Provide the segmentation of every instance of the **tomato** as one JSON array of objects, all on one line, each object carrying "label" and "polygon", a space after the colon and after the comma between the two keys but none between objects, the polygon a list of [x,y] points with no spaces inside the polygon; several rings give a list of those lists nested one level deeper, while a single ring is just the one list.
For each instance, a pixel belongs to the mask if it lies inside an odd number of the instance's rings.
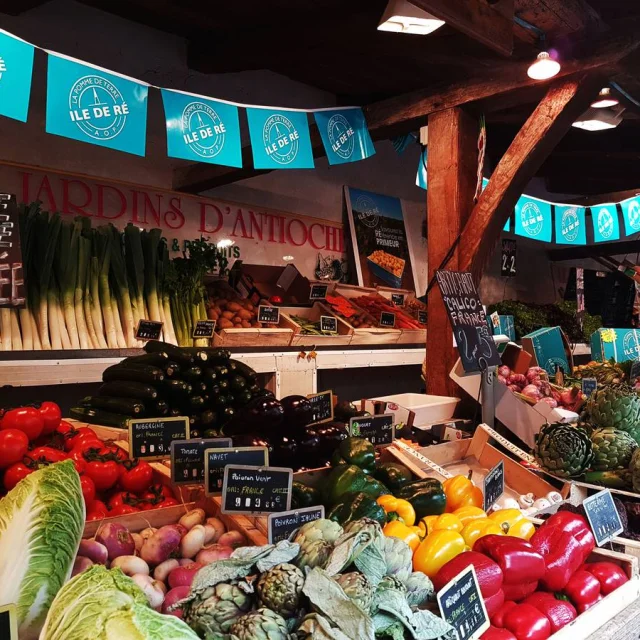
[{"label": "tomato", "polygon": [[103,444],[103,450],[100,455],[105,455],[110,454],[114,455],[117,460],[125,461],[129,459],[127,453],[121,448],[114,444]]},{"label": "tomato", "polygon": [[95,498],[96,490],[93,480],[87,476],[81,476],[80,480],[82,492],[85,501],[85,505],[89,505],[93,502]]},{"label": "tomato", "polygon": [[53,402],[46,401],[40,404],[39,411],[44,420],[44,427],[42,433],[45,434],[51,434],[57,429],[61,421],[61,411],[59,406]]},{"label": "tomato", "polygon": [[120,473],[119,466],[114,460],[104,461],[97,460],[88,462],[85,473],[88,476],[94,481],[97,490],[102,491],[112,488],[118,480]]},{"label": "tomato", "polygon": [[164,485],[159,483],[157,483],[150,486],[149,489],[140,496],[142,500],[153,502],[157,502],[161,498],[174,498],[174,493],[168,485]]},{"label": "tomato", "polygon": [[72,461],[78,474],[82,476],[86,472],[86,468],[87,464],[85,460],[81,459],[80,460],[72,459]]},{"label": "tomato", "polygon": [[109,509],[113,509],[124,504],[132,506],[138,502],[138,498],[134,494],[127,492],[117,492],[111,496],[111,497],[108,501],[108,505]]},{"label": "tomato", "polygon": [[88,460],[87,456],[91,457],[92,453],[98,455],[103,447],[101,441],[96,438],[90,439],[87,437],[78,442],[69,453],[69,457],[74,460]]},{"label": "tomato", "polygon": [[32,473],[36,469],[32,469],[21,462],[17,462],[11,466],[5,471],[4,478],[4,485],[7,491],[11,491],[18,483],[18,482]]},{"label": "tomato", "polygon": [[177,499],[173,498],[165,498],[161,503],[156,506],[156,508],[161,508],[180,505],[180,503]]},{"label": "tomato", "polygon": [[93,430],[87,427],[82,427],[78,429],[73,429],[65,435],[65,449],[69,451],[74,448],[76,444],[86,439],[99,440]]},{"label": "tomato", "polygon": [[26,453],[29,445],[29,440],[27,436],[23,431],[16,429],[5,429],[0,431],[0,468],[6,468],[22,460]]},{"label": "tomato", "polygon": [[7,411],[3,416],[0,425],[0,429],[18,429],[22,431],[26,434],[30,441],[32,441],[39,437],[44,428],[44,419],[37,409],[33,407],[22,407]]},{"label": "tomato", "polygon": [[106,505],[102,501],[94,499],[91,503],[88,504],[86,512],[86,517],[87,521],[101,519],[108,515],[108,510]]},{"label": "tomato", "polygon": [[109,516],[116,516],[129,514],[138,512],[141,510],[136,507],[130,505],[124,504],[113,509],[109,512]]},{"label": "tomato", "polygon": [[36,462],[52,464],[53,463],[62,461],[67,459],[67,454],[57,449],[46,446],[40,446],[27,453],[29,457]]},{"label": "tomato", "polygon": [[125,463],[122,467],[125,469],[120,478],[120,485],[124,490],[139,493],[146,491],[151,485],[153,478],[153,469],[147,462],[141,461],[134,461],[129,464]]},{"label": "tomato", "polygon": [[140,510],[141,511],[146,511],[155,509],[162,505],[159,504],[161,503],[157,503],[157,504],[145,501],[141,501],[136,505]]}]

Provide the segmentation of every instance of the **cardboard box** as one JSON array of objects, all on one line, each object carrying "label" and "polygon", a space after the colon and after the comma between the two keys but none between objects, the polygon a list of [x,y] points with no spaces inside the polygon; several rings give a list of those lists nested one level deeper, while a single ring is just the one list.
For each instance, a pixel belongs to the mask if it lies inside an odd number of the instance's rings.
[{"label": "cardboard box", "polygon": [[560,367],[566,376],[573,371],[573,360],[568,339],[562,330],[559,326],[542,328],[527,335],[522,338],[522,345],[525,350],[533,355],[537,365],[545,369],[553,381],[557,367]]},{"label": "cardboard box", "polygon": [[607,361],[612,358],[617,362],[640,359],[640,330],[632,329],[602,328],[593,333],[591,337],[591,356],[593,360],[600,361]]},{"label": "cardboard box", "polygon": [[516,337],[514,321],[514,317],[510,315],[499,315],[497,318],[497,322],[493,326],[493,335],[506,335],[511,341],[515,341]]},{"label": "cardboard box", "polygon": [[[249,265],[236,260],[230,274],[230,281],[241,296],[250,299],[254,304],[258,304],[261,299],[268,299],[274,296],[281,296],[283,303],[304,304],[309,304],[310,284],[308,279],[301,275],[297,268],[292,264],[285,266]],[[238,261],[240,265],[236,268]]]},{"label": "cardboard box", "polygon": [[510,368],[515,373],[525,373],[531,365],[533,357],[530,353],[526,351],[520,346],[512,342],[507,344],[501,354],[502,363]]}]

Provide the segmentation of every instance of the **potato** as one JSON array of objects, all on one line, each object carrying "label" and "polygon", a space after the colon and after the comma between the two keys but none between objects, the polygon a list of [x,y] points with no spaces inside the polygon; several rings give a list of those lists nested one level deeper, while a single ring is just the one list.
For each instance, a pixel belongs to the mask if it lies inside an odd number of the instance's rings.
[{"label": "potato", "polygon": [[248,300],[246,300],[244,305],[245,309],[249,311],[253,311],[255,308],[253,304]]},{"label": "potato", "polygon": [[251,324],[251,327],[254,328],[261,328],[261,323],[257,321],[253,321]]},{"label": "potato", "polygon": [[232,320],[233,324],[236,325],[241,325],[243,319],[238,316],[234,316]]},{"label": "potato", "polygon": [[222,328],[233,328],[234,326],[233,322],[232,322],[228,319],[224,317],[220,319],[219,319],[217,323],[217,327]]},{"label": "potato", "polygon": [[237,311],[237,316],[241,318],[243,320],[251,320],[253,314],[249,311],[245,309],[241,309]]},{"label": "potato", "polygon": [[226,305],[228,310],[236,312],[242,309],[241,305],[236,302],[230,302]]},{"label": "potato", "polygon": [[251,324],[250,322],[246,320],[242,320],[241,325],[244,328],[251,328]]},{"label": "potato", "polygon": [[228,311],[223,311],[221,314],[222,318],[225,318],[231,320],[233,319],[235,315],[233,311],[230,311],[226,310]]}]

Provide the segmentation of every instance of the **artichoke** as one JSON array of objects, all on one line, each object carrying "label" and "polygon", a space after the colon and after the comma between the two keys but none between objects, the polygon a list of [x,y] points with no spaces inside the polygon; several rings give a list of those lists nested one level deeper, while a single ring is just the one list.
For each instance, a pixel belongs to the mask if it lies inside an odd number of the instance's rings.
[{"label": "artichoke", "polygon": [[233,624],[230,629],[230,640],[289,640],[290,637],[287,628],[286,622],[281,616],[267,608],[261,608],[244,615],[238,618]]},{"label": "artichoke", "polygon": [[413,570],[412,559],[413,554],[410,547],[402,540],[398,538],[384,536],[380,546],[386,561],[387,569],[386,574],[396,578],[403,583],[408,579]]},{"label": "artichoke", "polygon": [[332,552],[334,543],[342,535],[343,531],[342,527],[337,523],[327,519],[321,519],[304,524],[297,532],[293,542],[300,545],[300,550],[294,562],[301,569],[307,568],[323,567],[325,566]]},{"label": "artichoke", "polygon": [[425,604],[435,596],[435,590],[432,582],[423,572],[414,571],[404,583],[407,590],[407,600],[410,605],[419,607]]},{"label": "artichoke", "polygon": [[640,448],[635,450],[632,456],[629,468],[631,475],[632,484],[634,490],[640,492]]},{"label": "artichoke", "polygon": [[183,609],[185,622],[202,637],[228,633],[231,626],[238,618],[250,610],[252,605],[251,597],[245,593],[235,585],[224,583],[219,583],[213,587],[209,587],[197,595],[195,599],[185,605]]},{"label": "artichoke", "polygon": [[589,422],[597,428],[612,428],[626,432],[640,445],[640,395],[629,387],[622,385],[617,385],[598,390],[591,395],[585,408],[585,412]]},{"label": "artichoke", "polygon": [[370,532],[373,538],[382,536],[382,529],[379,523],[375,520],[368,518],[362,518],[362,519],[351,521],[345,527],[344,532],[345,534],[356,533],[364,530]]},{"label": "artichoke", "polygon": [[316,567],[325,568],[333,550],[333,544],[321,539],[313,541],[301,543],[299,552],[294,561],[297,566],[302,570],[306,568],[312,569]]},{"label": "artichoke", "polygon": [[305,578],[301,570],[292,564],[282,563],[261,575],[256,585],[256,589],[260,605],[268,608],[285,618],[293,617],[298,610]]},{"label": "artichoke", "polygon": [[534,452],[535,458],[542,468],[557,476],[567,478],[581,476],[590,466],[593,459],[593,450],[591,441],[583,431],[569,425],[558,423],[544,425],[536,437]]},{"label": "artichoke", "polygon": [[638,445],[632,436],[625,432],[612,428],[606,428],[595,430],[591,437],[594,455],[594,460],[591,467],[596,471],[609,471],[626,468],[629,466],[633,453]]},{"label": "artichoke", "polygon": [[336,576],[334,579],[342,588],[346,595],[361,609],[366,613],[369,613],[373,597],[374,591],[373,587],[365,575],[359,572],[356,571]]},{"label": "artichoke", "polygon": [[377,591],[381,591],[389,589],[394,589],[399,591],[405,594],[407,593],[407,588],[403,582],[396,577],[392,576],[384,576],[380,582],[377,587]]}]

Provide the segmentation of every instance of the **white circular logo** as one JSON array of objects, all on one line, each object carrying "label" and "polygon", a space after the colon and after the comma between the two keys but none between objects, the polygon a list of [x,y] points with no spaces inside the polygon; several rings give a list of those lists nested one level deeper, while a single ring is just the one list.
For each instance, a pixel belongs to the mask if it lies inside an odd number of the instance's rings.
[{"label": "white circular logo", "polygon": [[569,242],[572,242],[576,240],[578,236],[580,223],[576,208],[569,208],[563,212],[561,220],[561,232],[564,239]]},{"label": "white circular logo", "polygon": [[0,80],[2,80],[3,73],[7,71],[7,69],[5,61],[1,56],[0,58]]},{"label": "white circular logo", "polygon": [[183,109],[182,118],[183,139],[192,151],[203,158],[212,158],[219,154],[224,146],[226,135],[226,128],[216,111],[207,104],[202,102],[191,102]]},{"label": "white circular logo", "polygon": [[267,155],[279,164],[289,164],[295,160],[299,150],[299,135],[293,123],[286,117],[280,114],[274,114],[267,119],[263,128],[263,141]]},{"label": "white circular logo", "polygon": [[70,117],[84,134],[99,141],[113,138],[120,134],[125,127],[129,108],[118,88],[106,78],[96,75],[88,75],[77,80],[71,89],[69,96]]},{"label": "white circular logo", "polygon": [[528,202],[522,207],[520,215],[522,227],[529,236],[537,236],[542,230],[544,219],[539,207],[533,202]]},{"label": "white circular logo", "polygon": [[635,230],[640,230],[640,203],[636,200],[634,200],[629,203],[627,214],[628,221],[631,228]]},{"label": "white circular logo", "polygon": [[368,195],[360,195],[356,200],[354,208],[358,215],[358,220],[368,227],[373,228],[377,226],[379,213],[375,203]]},{"label": "white circular logo", "polygon": [[555,375],[557,368],[561,368],[565,374],[568,370],[568,364],[566,360],[559,357],[550,357],[546,362],[544,368],[549,375]]},{"label": "white circular logo", "polygon": [[623,337],[623,351],[625,355],[631,358],[636,359],[640,353],[640,343],[636,339],[634,331],[630,331]]},{"label": "white circular logo", "polygon": [[327,131],[332,150],[341,158],[348,159],[352,156],[355,145],[353,128],[347,119],[341,114],[335,114],[329,120],[327,126]]},{"label": "white circular logo", "polygon": [[612,236],[614,229],[614,220],[612,215],[608,209],[604,208],[599,211],[597,220],[598,230],[602,238],[608,238]]}]

